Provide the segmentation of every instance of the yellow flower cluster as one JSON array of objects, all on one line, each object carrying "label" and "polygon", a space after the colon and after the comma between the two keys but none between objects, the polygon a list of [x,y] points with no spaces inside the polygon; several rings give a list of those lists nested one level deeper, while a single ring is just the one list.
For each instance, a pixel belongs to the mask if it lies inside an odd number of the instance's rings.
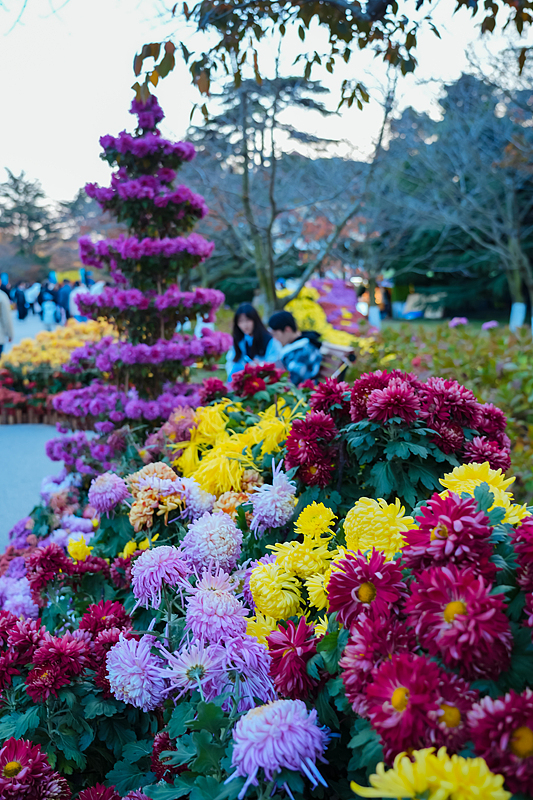
[{"label": "yellow flower cluster", "polygon": [[33,338],[26,338],[12,348],[0,361],[3,366],[9,366],[19,368],[26,374],[36,367],[41,366],[53,369],[58,369],[64,364],[69,361],[72,351],[82,346],[86,343],[98,341],[105,336],[115,335],[116,331],[111,325],[103,320],[80,322],[70,319],[65,326],[61,326],[52,331],[41,331]]},{"label": "yellow flower cluster", "polygon": [[512,795],[503,788],[504,779],[502,775],[492,773],[483,758],[465,758],[455,755],[449,756],[443,746],[436,754],[433,748],[413,751],[412,758],[403,753],[396,756],[393,767],[386,771],[383,763],[378,764],[376,774],[370,776],[371,788],[363,787],[352,781],[351,788],[358,796],[366,798],[427,798],[427,800],[508,800]]},{"label": "yellow flower cluster", "polygon": [[309,604],[319,611],[327,606],[324,584],[337,551],[328,549],[328,545],[333,536],[332,527],[336,518],[332,511],[321,503],[312,503],[301,512],[296,523],[296,530],[303,538],[302,542],[294,541],[268,546],[276,557],[273,563],[260,564],[253,569],[250,580],[250,588],[258,612],[249,625],[249,632],[255,631],[254,635],[258,635],[276,622],[302,613],[302,592],[304,585],[308,592]]},{"label": "yellow flower cluster", "polygon": [[178,491],[174,493],[162,495],[154,486],[141,487],[142,478],[151,478],[174,481],[178,478],[176,474],[165,462],[155,462],[147,465],[140,470],[128,476],[126,480],[134,500],[129,513],[129,519],[135,531],[139,533],[141,529],[153,527],[154,513],[158,516],[164,516],[165,525],[168,523],[168,516],[170,512],[183,507],[184,502],[182,493]]},{"label": "yellow flower cluster", "polygon": [[84,536],[82,534],[79,538],[71,537],[69,538],[67,548],[69,554],[74,561],[85,561],[86,559],[94,548],[88,546]]},{"label": "yellow flower cluster", "polygon": [[344,522],[344,530],[348,550],[365,552],[370,551],[374,548],[383,552],[388,560],[392,560],[396,553],[400,552],[405,544],[405,540],[402,534],[417,526],[413,517],[405,516],[405,509],[397,498],[395,503],[388,504],[382,499],[376,500],[364,497],[358,500],[348,513]]},{"label": "yellow flower cluster", "polygon": [[173,463],[185,477],[193,476],[203,489],[219,497],[224,493],[246,491],[250,478],[250,470],[254,471],[254,463],[250,451],[253,446],[261,443],[261,455],[277,453],[291,430],[293,415],[290,408],[279,403],[277,409],[274,405],[259,414],[259,421],[241,434],[227,429],[228,415],[231,411],[242,411],[241,404],[234,404],[227,398],[212,406],[198,408],[195,413],[196,427],[192,429],[190,441],[177,443],[174,448],[181,450],[181,455]]},{"label": "yellow flower cluster", "polygon": [[[313,330],[320,334],[325,341],[344,346],[353,345],[355,337],[347,332],[335,329],[327,320],[326,314],[317,301],[320,295],[316,289],[306,286],[300,292],[297,297],[285,305],[285,310],[292,313],[300,330]],[[290,294],[289,289],[282,289],[277,294],[281,298]]]},{"label": "yellow flower cluster", "polygon": [[490,510],[496,507],[504,508],[506,512],[503,522],[513,524],[517,524],[526,517],[530,516],[526,505],[513,504],[513,494],[506,489],[515,481],[514,477],[506,479],[501,469],[495,470],[491,469],[488,461],[481,464],[477,463],[465,464],[455,468],[452,472],[445,475],[439,482],[447,489],[441,496],[446,496],[449,491],[459,494],[464,493],[474,496],[475,488],[486,482],[494,496],[494,503]]}]

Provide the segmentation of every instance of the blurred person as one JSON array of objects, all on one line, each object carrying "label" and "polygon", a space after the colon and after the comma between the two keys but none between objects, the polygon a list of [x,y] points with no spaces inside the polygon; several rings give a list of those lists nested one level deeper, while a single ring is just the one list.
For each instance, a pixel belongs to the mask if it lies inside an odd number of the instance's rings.
[{"label": "blurred person", "polygon": [[11,308],[11,303],[8,296],[4,291],[0,291],[0,356],[6,343],[7,342],[12,342],[14,334],[12,313]]},{"label": "blurred person", "polygon": [[18,318],[20,320],[24,320],[27,316],[28,311],[27,307],[27,303],[25,293],[26,284],[22,281],[17,284],[15,289],[14,296],[14,300],[17,308]]},{"label": "blurred person", "polygon": [[81,294],[87,294],[87,286],[80,283],[80,281],[76,281],[69,295],[69,308],[70,316],[74,318],[77,321],[82,322],[87,320],[87,318],[81,314],[76,301],[76,297]]},{"label": "blurred person", "polygon": [[35,307],[41,292],[41,284],[38,282],[34,282],[32,285],[25,289],[24,293],[27,305],[34,315],[37,313],[36,307]]},{"label": "blurred person", "polygon": [[55,327],[58,321],[58,307],[51,293],[46,291],[43,296],[43,300],[41,304],[41,312],[43,324],[47,331],[52,331]]},{"label": "blurred person", "polygon": [[58,293],[58,298],[57,302],[60,307],[64,312],[66,320],[70,319],[71,313],[70,315],[69,299],[72,289],[71,280],[65,279],[62,283]]},{"label": "blurred person", "polygon": [[255,308],[249,303],[243,303],[236,310],[233,323],[233,345],[228,352],[226,358],[226,367],[228,379],[230,379],[234,373],[244,369],[245,364],[249,362],[266,363],[274,363],[280,360],[281,347],[274,337],[268,332]]},{"label": "blurred person", "polygon": [[319,334],[314,331],[307,331],[301,332],[298,328],[294,317],[289,311],[280,311],[275,313],[269,318],[269,326],[273,336],[281,346],[280,360],[284,367],[289,373],[291,381],[296,385],[310,379],[317,380],[322,360],[322,355],[320,351],[321,343]]}]

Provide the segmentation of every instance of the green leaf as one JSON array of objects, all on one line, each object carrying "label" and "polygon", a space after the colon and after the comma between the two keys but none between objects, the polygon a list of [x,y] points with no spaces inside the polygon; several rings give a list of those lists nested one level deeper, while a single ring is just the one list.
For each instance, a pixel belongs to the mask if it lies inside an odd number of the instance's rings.
[{"label": "green leaf", "polygon": [[474,492],[474,497],[481,511],[487,513],[489,509],[494,503],[494,495],[486,481],[480,485],[475,487]]},{"label": "green leaf", "polygon": [[203,730],[192,734],[192,739],[196,747],[198,755],[192,764],[191,769],[196,772],[206,772],[213,768],[218,769],[220,761],[223,755],[225,750],[224,746],[217,744],[213,741],[213,736],[206,731]]},{"label": "green leaf", "polygon": [[106,717],[111,717],[123,710],[124,704],[118,705],[115,700],[106,700],[89,694],[82,702],[85,708],[85,719],[92,719],[103,716]]},{"label": "green leaf", "polygon": [[153,740],[141,740],[139,741],[133,742],[126,745],[123,750],[123,756],[124,760],[130,763],[134,763],[140,760],[144,756],[150,756],[153,748]]},{"label": "green leaf", "polygon": [[152,800],[176,800],[184,795],[188,795],[191,790],[191,786],[187,785],[181,786],[174,786],[164,785],[148,786],[143,789],[144,793]]},{"label": "green leaf", "polygon": [[11,737],[14,736],[18,720],[22,715],[17,712],[12,713],[14,714],[9,715],[0,720],[0,742]]},{"label": "green leaf", "polygon": [[197,717],[190,726],[191,729],[197,731],[204,729],[214,734],[219,732],[222,727],[227,727],[227,718],[221,708],[214,703],[206,703],[202,701],[198,704],[197,711]]},{"label": "green leaf", "polygon": [[135,731],[128,727],[121,721],[109,718],[105,718],[99,721],[98,726],[99,736],[109,748],[114,753],[116,757],[120,757],[124,746],[129,743],[136,741],[136,736]]},{"label": "green leaf", "polygon": [[177,705],[173,711],[168,726],[168,733],[171,738],[178,738],[184,734],[185,734],[194,718],[192,703],[184,702]]},{"label": "green leaf", "polygon": [[146,773],[141,771],[137,766],[126,761],[119,761],[110,772],[106,773],[106,782],[110,785],[114,786],[122,796],[133,790],[142,788],[148,784],[153,783],[155,779],[155,775],[150,772]]},{"label": "green leaf", "polygon": [[13,734],[15,738],[22,738],[26,733],[34,730],[39,725],[40,719],[40,706],[34,706],[20,716],[16,722],[15,729]]},{"label": "green leaf", "polygon": [[221,792],[223,785],[212,776],[205,776],[201,775],[196,778],[190,795],[190,800],[215,800]]},{"label": "green leaf", "polygon": [[183,734],[176,742],[176,751],[163,751],[160,757],[166,764],[174,766],[182,766],[192,761],[197,754],[197,748],[190,734]]}]

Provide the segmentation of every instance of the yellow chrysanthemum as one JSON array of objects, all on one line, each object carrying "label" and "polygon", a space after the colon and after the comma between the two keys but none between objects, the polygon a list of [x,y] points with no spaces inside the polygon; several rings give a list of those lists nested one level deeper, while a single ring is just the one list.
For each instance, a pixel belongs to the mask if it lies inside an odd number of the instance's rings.
[{"label": "yellow chrysanthemum", "polygon": [[[507,510],[503,521],[512,524],[516,524],[529,515],[526,505],[513,504],[513,494],[506,489],[515,481],[515,477],[505,478],[504,474],[501,469],[495,470],[491,468],[489,462],[473,463],[461,465],[440,479],[441,484],[445,489],[458,494],[465,493],[474,496],[475,488],[486,482],[494,496],[494,503],[491,508],[500,507]],[[446,491],[441,494],[446,497]]]},{"label": "yellow chrysanthemum", "polygon": [[347,515],[344,524],[347,547],[349,550],[365,552],[375,548],[385,554],[387,560],[391,560],[396,553],[400,552],[405,544],[405,538],[401,535],[416,526],[413,518],[405,515],[405,510],[398,499],[394,503],[388,504],[382,499],[376,500],[364,497],[358,500]]},{"label": "yellow chrysanthemum", "polygon": [[69,554],[74,561],[85,561],[86,559],[94,548],[88,546],[83,534],[80,538],[76,539],[72,537],[69,537],[67,549]]},{"label": "yellow chrysanthemum", "polygon": [[278,620],[286,619],[299,613],[301,596],[299,583],[295,577],[284,572],[279,565],[275,563],[260,564],[252,570],[250,581],[250,588],[257,610],[266,615]]},{"label": "yellow chrysanthemum", "polygon": [[331,574],[331,569],[329,569],[324,573],[319,573],[312,575],[305,580],[305,586],[307,590],[310,604],[318,610],[321,610],[327,608],[327,596],[325,586]]},{"label": "yellow chrysanthemum", "polygon": [[303,543],[295,541],[267,546],[276,557],[276,562],[285,572],[294,574],[301,578],[307,578],[317,573],[324,573],[328,568],[334,553],[328,550],[326,542],[305,538]]},{"label": "yellow chrysanthemum", "polygon": [[27,338],[12,347],[11,351],[3,356],[0,363],[20,368],[25,375],[39,367],[43,371],[60,369],[62,365],[69,361],[72,351],[82,346],[87,342],[97,342],[104,336],[111,336],[116,335],[116,330],[107,322],[103,320],[91,321],[80,323],[72,319],[65,326],[61,326],[50,332],[41,330],[33,339]]},{"label": "yellow chrysanthemum", "polygon": [[371,787],[363,787],[352,781],[351,788],[358,796],[368,798],[415,798],[423,795],[430,800],[508,800],[512,795],[503,789],[504,776],[492,774],[483,758],[463,758],[456,755],[449,757],[444,746],[435,755],[433,747],[412,752],[413,761],[404,752],[396,756],[393,767],[386,771],[383,763],[378,764],[376,774],[370,776]]},{"label": "yellow chrysanthemum", "polygon": [[318,637],[327,635],[328,623],[328,618],[327,613],[315,623],[315,635]]},{"label": "yellow chrysanthemum", "polygon": [[[148,549],[150,545],[150,541],[147,537],[139,543],[138,543],[133,539],[127,542],[122,553],[119,554],[120,557],[125,558],[129,557],[138,550],[144,551]],[[154,542],[159,538],[159,534],[155,534],[151,539],[152,542]]]},{"label": "yellow chrysanthemum", "polygon": [[272,617],[265,615],[258,611],[257,611],[255,616],[248,619],[247,624],[247,634],[258,639],[259,642],[266,645],[267,643],[266,639],[272,632],[277,629],[277,620]]},{"label": "yellow chrysanthemum", "polygon": [[292,428],[292,421],[281,416],[277,417],[273,415],[267,415],[260,412],[260,422],[250,428],[248,432],[254,439],[254,445],[262,441],[261,454],[273,454],[279,452],[281,445],[286,439]]},{"label": "yellow chrysanthemum", "polygon": [[314,502],[302,510],[295,524],[295,531],[303,536],[316,539],[325,534],[329,534],[328,539],[332,537],[332,532],[331,528],[334,522],[337,518],[333,512],[322,503]]},{"label": "yellow chrysanthemum", "polygon": [[194,478],[204,490],[217,496],[229,491],[240,491],[245,466],[240,460],[243,448],[243,443],[237,435],[216,446],[205,454],[198,467],[194,472]]}]

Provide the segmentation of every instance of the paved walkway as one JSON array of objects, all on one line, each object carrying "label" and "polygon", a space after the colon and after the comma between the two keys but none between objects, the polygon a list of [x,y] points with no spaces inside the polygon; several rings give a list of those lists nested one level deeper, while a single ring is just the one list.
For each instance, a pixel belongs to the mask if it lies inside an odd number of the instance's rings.
[{"label": "paved walkway", "polygon": [[4,347],[4,353],[8,352],[13,345],[25,338],[34,338],[37,333],[44,329],[42,321],[39,315],[34,315],[30,312],[26,318],[22,321],[18,319],[17,312],[13,310],[14,338],[12,343],[7,343]]},{"label": "paved walkway", "polygon": [[0,425],[0,553],[8,542],[8,532],[18,520],[27,515],[39,501],[41,481],[46,476],[59,473],[63,465],[49,460],[45,452],[45,443],[56,435],[56,427],[34,424],[23,425]]}]

